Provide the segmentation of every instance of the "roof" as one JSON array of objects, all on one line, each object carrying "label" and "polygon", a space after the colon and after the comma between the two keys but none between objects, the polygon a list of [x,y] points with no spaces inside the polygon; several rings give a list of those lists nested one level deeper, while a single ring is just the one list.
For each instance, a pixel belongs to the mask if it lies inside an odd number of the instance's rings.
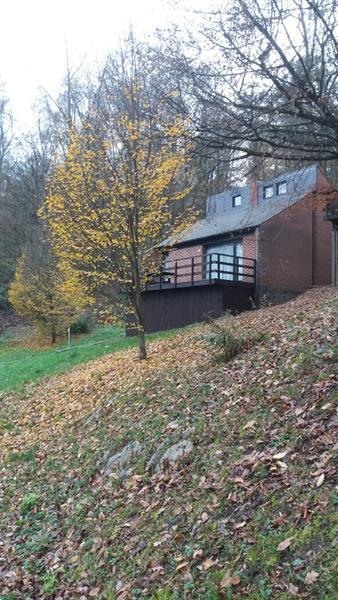
[{"label": "roof", "polygon": [[[185,243],[257,227],[263,223],[292,205],[308,193],[316,189],[317,177],[317,164],[302,169],[284,174],[269,180],[256,182],[257,188],[257,203],[251,203],[251,186],[232,187],[222,193],[208,198],[206,204],[206,211],[207,215],[205,219],[200,220],[177,236],[168,239],[161,243],[161,246],[178,245]],[[233,196],[241,193],[242,203],[240,207],[232,207]],[[286,193],[282,195],[277,195],[277,183],[286,182]],[[273,186],[273,196],[269,198],[264,198],[264,188],[268,186]]]}]

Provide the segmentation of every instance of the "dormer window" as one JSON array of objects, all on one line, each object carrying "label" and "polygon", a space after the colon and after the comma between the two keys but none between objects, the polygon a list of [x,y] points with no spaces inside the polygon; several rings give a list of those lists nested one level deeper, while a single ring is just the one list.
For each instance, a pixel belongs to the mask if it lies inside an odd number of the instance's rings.
[{"label": "dormer window", "polygon": [[287,190],[286,181],[282,181],[277,183],[277,195],[282,195],[286,194]]},{"label": "dormer window", "polygon": [[263,191],[263,195],[264,199],[267,199],[272,197],[273,195],[273,185],[267,185],[269,186],[264,186]]},{"label": "dormer window", "polygon": [[233,196],[233,200],[232,203],[233,207],[236,207],[241,206],[242,202],[242,196],[239,194]]}]

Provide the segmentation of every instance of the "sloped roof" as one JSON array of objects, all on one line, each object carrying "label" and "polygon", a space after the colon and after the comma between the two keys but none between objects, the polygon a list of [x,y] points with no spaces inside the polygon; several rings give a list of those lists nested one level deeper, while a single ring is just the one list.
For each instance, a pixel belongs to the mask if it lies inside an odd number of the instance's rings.
[{"label": "sloped roof", "polygon": [[[184,243],[196,241],[212,237],[256,227],[268,220],[293,204],[302,197],[316,188],[317,174],[317,164],[312,166],[288,173],[267,181],[257,182],[257,204],[250,203],[250,186],[235,187],[222,193],[207,199],[207,215],[205,219],[200,220],[177,236],[167,239],[160,246],[178,245]],[[239,192],[242,196],[242,205],[238,207],[232,207],[232,197]],[[276,184],[282,182],[286,182],[287,194],[277,195]],[[273,185],[274,195],[269,199],[264,199],[264,187]]]}]

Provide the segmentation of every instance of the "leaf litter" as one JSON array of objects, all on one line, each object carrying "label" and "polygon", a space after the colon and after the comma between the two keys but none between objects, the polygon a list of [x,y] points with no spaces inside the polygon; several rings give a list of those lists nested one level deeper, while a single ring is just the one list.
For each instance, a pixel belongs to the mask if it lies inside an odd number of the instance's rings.
[{"label": "leaf litter", "polygon": [[[0,587],[2,598],[44,598],[68,599],[101,598],[224,598],[231,591],[233,598],[334,598],[334,506],[337,500],[334,484],[335,423],[335,376],[333,350],[336,337],[335,290],[319,287],[286,304],[243,314],[236,318],[236,327],[257,341],[257,332],[264,330],[266,336],[225,364],[215,359],[218,351],[207,341],[208,325],[199,325],[174,337],[151,343],[149,361],[139,363],[134,349],[113,354],[36,385],[27,386],[24,393],[1,395],[1,484]],[[164,449],[187,437],[193,442],[193,452],[155,474],[145,467],[152,455],[163,444]],[[119,471],[103,476],[107,460],[135,440],[145,449],[124,474]],[[227,328],[228,318],[218,322]]]}]

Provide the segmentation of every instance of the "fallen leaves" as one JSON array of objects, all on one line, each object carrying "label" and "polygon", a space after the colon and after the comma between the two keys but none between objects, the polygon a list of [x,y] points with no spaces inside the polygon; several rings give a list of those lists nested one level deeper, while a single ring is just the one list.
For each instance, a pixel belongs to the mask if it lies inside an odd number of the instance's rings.
[{"label": "fallen leaves", "polygon": [[316,487],[320,487],[324,482],[325,476],[323,472],[319,477],[316,483]]},{"label": "fallen leaves", "polygon": [[294,538],[292,537],[288,538],[287,537],[284,541],[280,542],[277,548],[277,551],[281,552],[287,550],[285,549],[289,548]]},{"label": "fallen leaves", "polygon": [[273,454],[273,459],[278,461],[279,460],[280,460],[285,457],[288,453],[287,449],[286,451],[283,451],[278,453],[274,455]]},{"label": "fallen leaves", "polygon": [[220,587],[223,589],[228,587],[231,586],[236,586],[240,584],[241,580],[239,576],[235,575],[231,575],[231,571],[229,569],[223,577],[220,583]]},{"label": "fallen leaves", "polygon": [[314,571],[311,571],[307,573],[305,577],[304,582],[306,585],[310,585],[314,584],[317,580],[320,574]]},{"label": "fallen leaves", "polygon": [[293,584],[291,583],[288,587],[288,591],[291,596],[296,597],[298,596],[299,588]]},{"label": "fallen leaves", "polygon": [[[220,589],[239,598],[257,596],[260,577],[264,573],[274,598],[287,594],[291,598],[314,594],[320,573],[329,571],[330,536],[329,517],[332,512],[332,489],[335,444],[333,420],[334,403],[327,401],[335,383],[331,366],[322,354],[304,377],[299,371],[302,349],[310,347],[334,321],[333,311],[320,300],[333,292],[316,290],[290,304],[265,310],[264,318],[269,338],[265,348],[256,347],[228,364],[215,366],[209,344],[196,338],[195,331],[150,345],[150,361],[138,363],[135,350],[110,355],[32,388],[24,395],[5,399],[1,411],[15,403],[14,427],[1,430],[1,453],[4,460],[14,453],[14,461],[0,466],[1,504],[9,507],[0,541],[6,567],[0,562],[0,576],[11,594],[14,590],[22,598],[37,597],[46,600],[39,572],[56,572],[60,586],[55,595],[58,599],[105,597],[107,581],[118,599],[133,597],[135,589],[150,598],[159,589],[184,591],[190,587],[202,598],[206,597],[208,581],[217,581]],[[196,450],[190,461],[172,467],[157,476],[147,471],[146,466],[149,457],[163,441],[174,442],[188,429]],[[140,436],[145,450],[131,473],[102,480],[105,451],[117,450]],[[40,493],[39,510],[25,515],[24,526],[20,509],[25,494]],[[238,327],[252,327],[263,318],[260,310],[237,317]],[[52,540],[47,548],[37,540],[41,529]],[[328,598],[333,596],[326,577],[319,579]],[[36,446],[36,451],[26,460],[25,452]],[[274,569],[267,568],[272,557],[276,562]],[[258,577],[246,577],[251,567]],[[224,548],[229,549],[224,570]],[[291,311],[294,324],[287,325]],[[42,571],[34,572],[35,561]],[[35,529],[30,529],[30,517]]]}]

